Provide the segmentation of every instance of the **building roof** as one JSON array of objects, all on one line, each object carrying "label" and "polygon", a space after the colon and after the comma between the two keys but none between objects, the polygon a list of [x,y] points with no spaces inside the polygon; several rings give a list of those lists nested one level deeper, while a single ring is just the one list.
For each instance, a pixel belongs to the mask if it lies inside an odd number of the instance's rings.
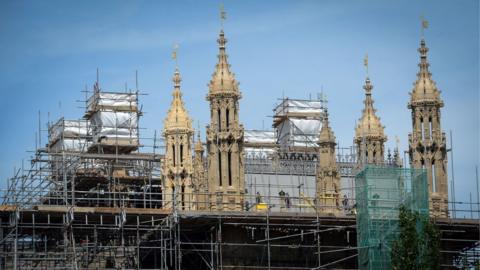
[{"label": "building roof", "polygon": [[362,112],[362,115],[357,124],[355,131],[355,140],[360,142],[363,138],[368,139],[377,139],[385,141],[386,137],[384,133],[384,127],[381,123],[380,118],[376,114],[376,110],[373,105],[374,103],[371,92],[373,88],[369,78],[367,76],[365,84],[363,87],[365,91],[365,99],[364,104],[365,106]]},{"label": "building roof", "polygon": [[168,131],[174,129],[185,129],[193,131],[192,126],[192,121],[189,116],[182,99],[182,94],[180,88],[181,77],[178,68],[175,71],[173,78],[174,85],[174,89],[172,94],[173,98],[166,118],[164,122],[164,130]]},{"label": "building roof", "polygon": [[227,40],[225,37],[224,32],[225,31],[221,30],[218,41],[219,47],[218,62],[217,64],[211,80],[208,86],[209,88],[209,94],[222,93],[231,93],[240,94],[239,87],[238,88],[239,83],[235,79],[235,75],[230,69],[230,65],[228,62],[228,56],[226,53],[226,44]]},{"label": "building roof", "polygon": [[420,54],[420,62],[418,65],[420,69],[417,75],[417,79],[415,83],[414,82],[414,87],[410,94],[411,96],[411,100],[410,104],[426,103],[430,103],[437,104],[442,107],[443,106],[443,102],[440,96],[441,91],[437,88],[435,81],[432,80],[431,75],[432,75],[429,71],[429,64],[427,60],[427,54],[428,50],[424,38],[421,41],[420,47],[418,50]]}]

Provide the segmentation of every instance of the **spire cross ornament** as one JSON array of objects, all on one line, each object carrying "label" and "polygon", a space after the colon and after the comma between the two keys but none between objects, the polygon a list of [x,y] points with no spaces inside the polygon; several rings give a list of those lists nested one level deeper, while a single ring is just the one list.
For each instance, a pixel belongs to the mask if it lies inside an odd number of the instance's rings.
[{"label": "spire cross ornament", "polygon": [[220,5],[220,16],[221,26],[223,30],[224,21],[226,20],[226,12],[225,12],[223,3],[221,4]]},{"label": "spire cross ornament", "polygon": [[424,35],[424,30],[428,28],[429,24],[427,20],[425,19],[423,15],[421,17],[421,35],[423,39]]},{"label": "spire cross ornament", "polygon": [[172,58],[175,62],[176,69],[177,67],[178,69],[178,63],[177,56],[178,48],[179,48],[178,44],[174,44],[172,54]]}]

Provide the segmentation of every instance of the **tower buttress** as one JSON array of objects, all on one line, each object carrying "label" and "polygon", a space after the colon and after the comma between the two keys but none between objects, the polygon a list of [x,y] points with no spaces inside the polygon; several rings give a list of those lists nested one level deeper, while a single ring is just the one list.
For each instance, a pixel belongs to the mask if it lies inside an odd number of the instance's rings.
[{"label": "tower buttress", "polygon": [[335,214],[339,212],[340,175],[335,156],[335,149],[336,143],[334,134],[329,125],[328,113],[326,110],[319,136],[319,142],[318,165],[316,177],[316,196],[319,201],[321,212]]},{"label": "tower buttress", "polygon": [[441,130],[441,117],[440,110],[444,105],[440,95],[441,91],[437,89],[435,82],[432,80],[427,59],[428,47],[427,49],[425,41],[422,37],[419,50],[420,56],[420,61],[419,65],[420,70],[417,74],[417,78],[413,89],[410,93],[410,101],[407,107],[411,109],[412,125],[412,133],[409,134],[409,154],[411,167],[418,169],[426,169],[428,182],[430,208],[432,216],[441,217],[448,217],[448,192],[447,169],[447,154],[445,133]]},{"label": "tower buttress", "polygon": [[245,186],[244,173],[244,130],[243,126],[239,121],[239,101],[241,94],[233,73],[231,73],[225,46],[227,41],[225,37],[222,29],[218,40],[219,48],[218,62],[215,71],[209,84],[209,92],[206,98],[210,103],[211,121],[207,128],[208,175],[208,188],[209,192],[212,196],[210,201],[212,209],[221,210],[243,210]]},{"label": "tower buttress", "polygon": [[197,140],[195,144],[194,149],[193,170],[194,168],[193,175],[193,192],[195,196],[196,208],[200,210],[205,210],[207,206],[206,203],[208,198],[205,194],[209,191],[207,190],[208,185],[205,172],[204,159],[204,148],[202,144],[200,136],[200,132],[198,132]]},{"label": "tower buttress", "polygon": [[166,145],[165,158],[163,166],[163,193],[164,207],[168,209],[175,207],[183,210],[192,209],[193,204],[192,187],[192,176],[193,170],[191,142],[193,133],[192,122],[184,105],[180,88],[181,77],[177,68],[173,77],[174,89],[172,94],[173,99],[166,118],[164,121],[164,128],[163,133]]}]

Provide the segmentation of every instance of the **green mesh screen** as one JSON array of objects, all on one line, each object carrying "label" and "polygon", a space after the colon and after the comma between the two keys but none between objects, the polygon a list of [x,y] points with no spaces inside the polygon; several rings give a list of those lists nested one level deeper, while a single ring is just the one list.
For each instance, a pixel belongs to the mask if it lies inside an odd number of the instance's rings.
[{"label": "green mesh screen", "polygon": [[419,212],[422,215],[428,216],[428,188],[426,176],[426,170],[408,169],[390,167],[368,166],[356,175],[357,228],[358,250],[359,255],[358,260],[360,269],[391,269],[391,262],[390,255],[392,243],[396,238],[398,234],[398,222],[399,206],[403,203],[408,209]]}]

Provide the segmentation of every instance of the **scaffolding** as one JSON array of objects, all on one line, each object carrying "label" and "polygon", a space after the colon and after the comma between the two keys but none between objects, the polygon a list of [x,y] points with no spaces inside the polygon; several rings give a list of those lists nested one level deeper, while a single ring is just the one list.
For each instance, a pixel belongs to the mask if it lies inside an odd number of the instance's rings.
[{"label": "scaffolding", "polygon": [[326,100],[322,98],[305,100],[297,99],[282,98],[277,106],[273,110],[274,114],[273,119],[273,127],[275,128],[277,145],[278,144],[281,150],[290,152],[294,151],[299,152],[308,152],[307,156],[314,155],[316,153],[310,153],[313,148],[317,146],[318,140],[318,135],[320,131],[326,104]]},{"label": "scaffolding", "polygon": [[[179,193],[165,194],[162,188],[161,165],[164,159],[162,141],[156,138],[141,138],[138,125],[141,114],[138,101],[139,92],[102,92],[96,84],[86,103],[86,112],[83,119],[77,120],[60,119],[48,128],[49,142],[45,148],[36,149],[29,165],[18,169],[8,183],[8,188],[1,193],[0,218],[0,269],[69,269],[73,270],[166,269],[358,269],[357,257],[364,246],[357,243],[356,205],[354,184],[357,168],[355,148],[337,147],[337,160],[342,176],[342,194],[348,194],[349,200],[340,215],[329,215],[315,197],[315,179],[318,149],[314,144],[308,147],[279,149],[277,142],[272,147],[272,132],[249,132],[251,149],[275,149],[274,154],[245,155],[246,186],[248,190],[242,199],[250,205],[237,207],[246,211],[231,212],[214,210],[216,194],[206,193],[185,194],[184,205],[177,205]],[[466,219],[461,221],[444,220],[441,224],[445,237],[445,251],[449,254],[446,265],[451,265],[465,256],[471,261],[475,261],[478,232],[478,222]],[[454,226],[462,226],[462,233]],[[453,242],[449,239],[465,240]]]},{"label": "scaffolding", "polygon": [[428,208],[428,187],[426,177],[426,170],[407,169],[387,167],[367,166],[356,176],[357,225],[357,233],[358,243],[363,249],[359,251],[359,269],[391,269],[391,249],[393,241],[398,237],[398,227],[399,209],[401,205],[412,211],[418,212],[421,217],[429,217]]}]

